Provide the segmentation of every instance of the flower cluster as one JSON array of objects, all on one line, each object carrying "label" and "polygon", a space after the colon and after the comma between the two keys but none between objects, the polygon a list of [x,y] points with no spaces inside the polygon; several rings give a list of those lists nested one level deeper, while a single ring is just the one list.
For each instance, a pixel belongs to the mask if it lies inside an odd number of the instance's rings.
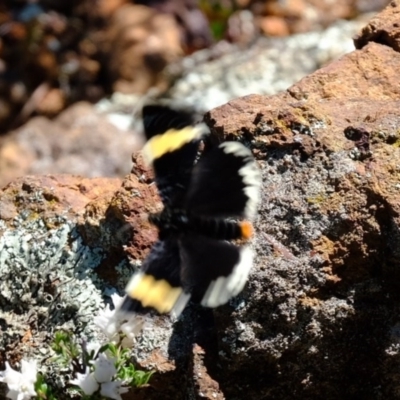
[{"label": "flower cluster", "polygon": [[114,311],[108,306],[94,318],[95,324],[101,329],[108,339],[108,343],[104,345],[93,343],[83,344],[80,356],[74,343],[67,338],[63,338],[61,346],[57,351],[57,346],[52,347],[62,356],[69,354],[73,364],[81,371],[76,373],[76,378],[70,381],[71,385],[76,385],[84,396],[98,394],[103,397],[117,400],[121,400],[121,394],[128,391],[128,386],[140,386],[147,383],[152,373],[136,370],[130,360],[130,349],[134,343],[135,337],[141,330],[144,322],[137,316],[131,317],[127,320],[124,316],[116,311],[124,299],[115,293],[112,297]]},{"label": "flower cluster", "polygon": [[127,317],[117,311],[124,298],[114,293],[111,297],[114,307],[112,311],[108,304],[105,309],[99,312],[98,316],[94,317],[94,322],[102,331],[107,337],[110,342],[116,344],[120,343],[123,348],[131,348],[135,341],[135,336],[137,336],[143,328],[144,320],[141,316],[135,315]]},{"label": "flower cluster", "polygon": [[8,386],[9,390],[7,393],[7,398],[14,400],[27,400],[36,395],[35,384],[37,377],[37,364],[35,360],[27,361],[22,359],[21,364],[21,372],[19,372],[10,367],[8,362],[5,363],[6,367],[5,371],[0,372],[0,382],[5,382]]},{"label": "flower cluster", "polygon": [[[126,393],[130,387],[137,387],[147,384],[153,372],[147,372],[136,370],[130,359],[130,349],[134,343],[135,337],[141,330],[143,326],[143,320],[135,316],[127,318],[116,311],[123,300],[119,295],[112,295],[114,307],[113,311],[108,306],[94,319],[95,323],[103,332],[109,341],[103,345],[98,343],[82,341],[78,344],[72,333],[64,332],[56,332],[52,346],[59,364],[72,368],[75,378],[69,382],[73,386],[71,390],[73,394],[79,394],[86,399],[92,396],[97,399],[107,399],[122,400],[121,394]],[[42,375],[38,375],[36,361],[29,361],[21,360],[21,372],[14,370],[6,362],[6,370],[0,373],[0,382],[7,383],[9,390],[6,397],[13,400],[27,400],[34,396],[51,400],[57,398],[52,395],[51,388],[46,384]]]},{"label": "flower cluster", "polygon": [[93,370],[92,372],[90,367],[86,367],[85,374],[77,373],[77,378],[71,381],[70,383],[79,387],[85,395],[91,395],[100,391],[100,395],[110,399],[121,400],[120,394],[127,392],[128,388],[122,386],[122,382],[118,380],[114,380],[118,371],[115,365],[117,360],[113,358],[108,358],[108,354],[100,353],[96,360],[92,361]]}]

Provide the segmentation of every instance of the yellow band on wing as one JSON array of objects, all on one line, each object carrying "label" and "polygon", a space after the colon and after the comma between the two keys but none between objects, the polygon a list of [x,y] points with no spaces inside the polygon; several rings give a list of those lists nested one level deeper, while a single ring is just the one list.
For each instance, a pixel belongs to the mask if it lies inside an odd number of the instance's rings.
[{"label": "yellow band on wing", "polygon": [[151,307],[155,309],[160,313],[167,313],[172,310],[183,292],[182,288],[178,287],[172,287],[165,279],[157,280],[151,275],[141,273],[137,273],[131,280],[126,288],[126,292],[128,296],[141,302],[144,307]]},{"label": "yellow band on wing", "polygon": [[157,135],[151,138],[145,145],[143,149],[143,155],[146,162],[150,165],[156,159],[161,157],[166,153],[175,151],[195,139],[200,139],[207,131],[205,124],[200,124],[195,126],[189,126],[179,130],[172,129],[162,134]]}]

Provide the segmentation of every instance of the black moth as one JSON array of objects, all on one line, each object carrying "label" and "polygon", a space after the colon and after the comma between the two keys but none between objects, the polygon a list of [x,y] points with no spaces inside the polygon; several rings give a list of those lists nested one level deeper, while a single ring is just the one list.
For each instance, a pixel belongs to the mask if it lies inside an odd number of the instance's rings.
[{"label": "black moth", "polygon": [[238,142],[225,142],[201,155],[197,161],[200,140],[208,132],[204,124],[194,125],[192,116],[189,112],[178,111],[159,105],[148,105],[143,108],[143,118],[147,142],[142,152],[155,173],[155,181],[164,206],[160,213],[150,215],[149,220],[159,229],[159,238],[143,263],[141,270],[133,276],[126,289],[126,295],[119,311],[126,313],[142,313],[151,308],[161,313],[180,314],[190,298],[206,307],[216,307],[225,303],[243,289],[252,265],[252,252],[248,246],[239,246],[229,242],[236,239],[248,240],[252,233],[251,221],[256,213],[261,181],[260,174],[250,150]]}]

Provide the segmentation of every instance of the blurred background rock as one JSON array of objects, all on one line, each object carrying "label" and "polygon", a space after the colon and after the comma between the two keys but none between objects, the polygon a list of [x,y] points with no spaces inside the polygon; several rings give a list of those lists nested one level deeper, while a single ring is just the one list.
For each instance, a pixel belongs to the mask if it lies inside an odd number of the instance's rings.
[{"label": "blurred background rock", "polygon": [[185,102],[201,114],[236,97],[254,93],[273,94],[283,90],[331,60],[354,49],[351,38],[372,15],[388,4],[387,0],[229,0],[202,1],[190,0],[129,1],[125,0],[6,0],[0,3],[0,188],[20,175],[50,173],[74,173],[86,176],[122,176],[130,170],[130,153],[140,148],[142,142],[137,114],[145,100],[157,97],[169,98],[171,102]]}]

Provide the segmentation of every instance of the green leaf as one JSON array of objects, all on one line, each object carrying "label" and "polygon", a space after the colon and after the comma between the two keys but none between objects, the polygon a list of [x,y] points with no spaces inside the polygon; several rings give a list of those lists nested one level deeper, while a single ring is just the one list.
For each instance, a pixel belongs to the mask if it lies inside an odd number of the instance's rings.
[{"label": "green leaf", "polygon": [[35,383],[35,389],[37,396],[35,396],[39,399],[50,400],[57,400],[50,386],[46,383],[42,374],[38,374],[37,379]]}]

